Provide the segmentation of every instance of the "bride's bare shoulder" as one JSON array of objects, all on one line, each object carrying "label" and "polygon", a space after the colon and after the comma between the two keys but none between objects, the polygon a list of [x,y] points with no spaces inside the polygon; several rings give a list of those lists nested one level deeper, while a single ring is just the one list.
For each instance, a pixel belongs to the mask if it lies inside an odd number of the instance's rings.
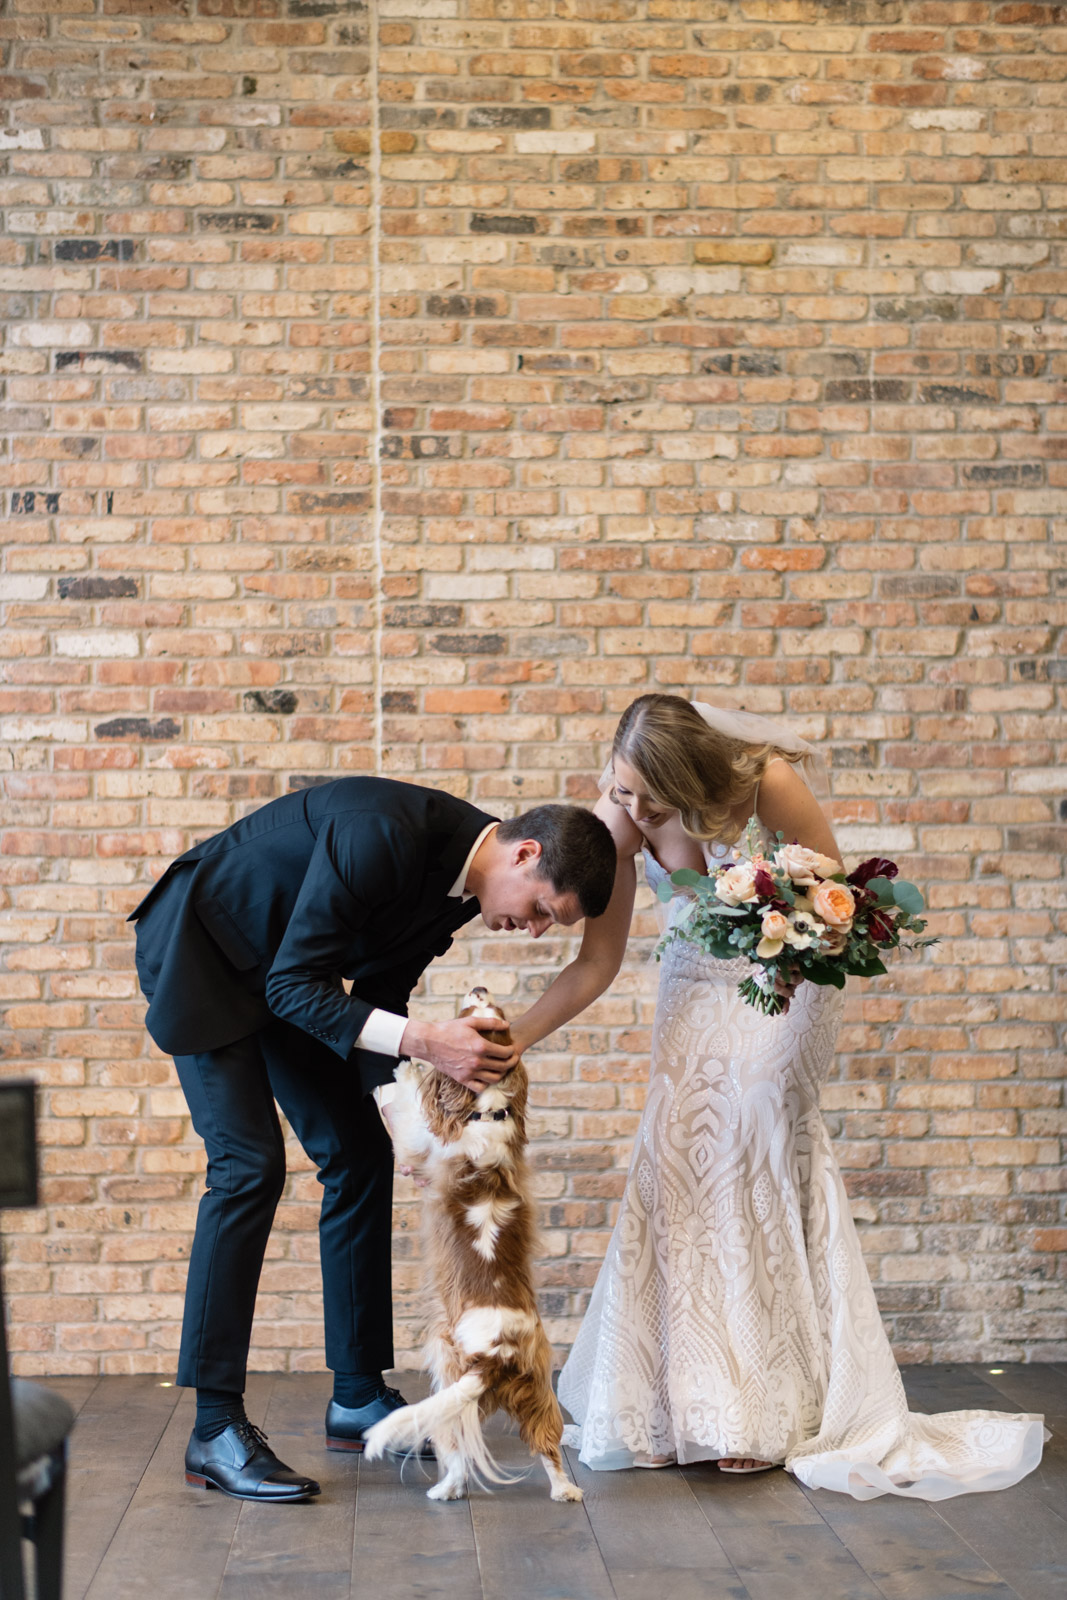
[{"label": "bride's bare shoulder", "polygon": [[830,824],[817,798],[791,763],[781,759],[773,759],[767,766],[762,776],[757,793],[756,808],[760,820],[772,833],[781,831],[788,840],[796,840],[837,860],[841,859]]},{"label": "bride's bare shoulder", "polygon": [[615,842],[619,856],[625,859],[635,856],[644,844],[643,836],[624,808],[612,801],[609,794],[602,794],[594,809],[594,814],[603,821],[610,831]]}]

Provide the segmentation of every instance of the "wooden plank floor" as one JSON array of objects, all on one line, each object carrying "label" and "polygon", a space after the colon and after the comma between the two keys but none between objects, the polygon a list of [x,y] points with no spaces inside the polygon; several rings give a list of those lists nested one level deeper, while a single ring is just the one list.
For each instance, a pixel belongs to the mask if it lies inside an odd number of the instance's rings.
[{"label": "wooden plank floor", "polygon": [[[154,1378],[51,1379],[79,1413],[71,1445],[66,1600],[352,1600],[647,1600],[969,1600],[1063,1600],[1067,1593],[1067,1366],[956,1366],[904,1369],[912,1409],[927,1411],[978,1408],[1043,1412],[1054,1434],[1040,1469],[1014,1489],[929,1504],[890,1496],[861,1504],[841,1495],[808,1491],[783,1472],[728,1479],[709,1464],[650,1472],[589,1473],[569,1457],[570,1470],[587,1495],[582,1506],[552,1504],[540,1467],[509,1487],[444,1506],[424,1499],[429,1481],[417,1465],[374,1464],[323,1449],[322,1420],[329,1391],[327,1375],[257,1376],[249,1382],[248,1408],[285,1461],[320,1478],[324,1494],[313,1504],[274,1508],[249,1505],[184,1485],[182,1459],[193,1416],[192,1396]],[[521,1468],[527,1459],[520,1443],[493,1422],[494,1449],[506,1466]],[[424,1379],[400,1378],[409,1397],[424,1392]]]}]

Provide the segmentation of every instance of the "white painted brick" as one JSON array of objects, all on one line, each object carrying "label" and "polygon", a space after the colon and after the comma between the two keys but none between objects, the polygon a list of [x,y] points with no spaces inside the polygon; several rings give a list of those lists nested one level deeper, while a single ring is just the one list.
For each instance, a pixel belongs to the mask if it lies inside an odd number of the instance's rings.
[{"label": "white painted brick", "polygon": [[14,322],[9,328],[9,339],[15,346],[81,348],[93,344],[94,334],[92,325],[86,321],[58,321],[54,322]]},{"label": "white painted brick", "polygon": [[949,295],[968,295],[981,294],[1000,288],[1003,276],[998,271],[965,270],[943,271],[931,270],[923,274],[923,283],[931,293]]},{"label": "white painted brick", "polygon": [[572,154],[590,152],[596,147],[596,133],[589,131],[546,131],[519,131],[515,136],[515,149],[521,153]]},{"label": "white painted brick", "polygon": [[11,718],[0,721],[0,739],[11,744],[18,744],[40,740],[50,740],[75,744],[85,742],[88,732],[88,724],[83,720],[58,718]]},{"label": "white painted brick", "polygon": [[136,632],[60,632],[56,634],[54,645],[57,654],[75,658],[131,658],[139,655],[140,639]]}]

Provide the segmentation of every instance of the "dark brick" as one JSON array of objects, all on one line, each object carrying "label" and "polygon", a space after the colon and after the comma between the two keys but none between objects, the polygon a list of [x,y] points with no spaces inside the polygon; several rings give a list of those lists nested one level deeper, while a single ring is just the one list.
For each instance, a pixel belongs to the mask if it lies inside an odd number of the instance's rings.
[{"label": "dark brick", "polygon": [[901,1285],[877,1285],[876,1296],[880,1310],[884,1313],[913,1312],[936,1308],[939,1303],[939,1288],[933,1288],[899,1284]]},{"label": "dark brick", "polygon": [[912,299],[878,300],[874,303],[874,316],[880,320],[899,322],[913,322],[929,320],[957,321],[960,313],[960,301],[954,297],[925,297]]},{"label": "dark brick", "polygon": [[707,374],[716,373],[751,376],[771,376],[781,370],[781,363],[778,357],[772,354],[751,354],[740,352],[724,352],[713,355],[709,354],[700,360],[700,371]]},{"label": "dark brick", "polygon": [[285,15],[292,17],[316,17],[361,15],[366,12],[366,0],[287,0]]},{"label": "dark brick", "polygon": [[965,361],[965,370],[977,376],[1039,376],[1047,370],[1048,356],[1042,352],[1026,352],[1020,353],[998,352],[993,353],[981,352],[968,355]]},{"label": "dark brick", "polygon": [[907,382],[897,379],[874,380],[861,378],[831,380],[826,383],[824,394],[827,402],[873,403],[878,402],[902,402],[908,400],[910,387]]},{"label": "dark brick", "polygon": [[470,104],[479,100],[503,103],[510,101],[513,91],[513,79],[503,77],[494,79],[479,76],[471,79],[461,75],[436,80],[427,78],[424,82],[423,91],[430,102]]},{"label": "dark brick", "polygon": [[290,493],[288,500],[288,511],[299,514],[353,513],[367,510],[370,504],[369,490],[352,491],[302,491]]},{"label": "dark brick", "polygon": [[505,653],[506,643],[504,636],[497,634],[439,634],[428,640],[428,647],[437,653],[462,656],[471,655],[500,655]]},{"label": "dark brick", "polygon": [[835,768],[846,768],[850,769],[865,768],[872,769],[878,765],[878,748],[874,742],[858,744],[834,744],[832,748],[832,763]]},{"label": "dark brick", "polygon": [[416,692],[408,690],[392,690],[383,692],[381,699],[381,708],[385,712],[408,714],[415,714],[418,709]]},{"label": "dark brick", "polygon": [[94,239],[68,239],[56,241],[53,253],[54,259],[74,261],[119,260],[127,261],[133,259],[136,243],[131,239],[104,240]]},{"label": "dark brick", "polygon": [[519,656],[528,656],[535,659],[571,657],[590,654],[591,641],[584,635],[556,632],[547,629],[525,634],[515,634],[513,641],[514,652]]},{"label": "dark brick", "polygon": [[105,366],[119,367],[134,372],[140,372],[143,368],[143,355],[136,351],[84,350],[82,351],[57,351],[55,359],[55,367],[58,372],[74,366],[83,367],[99,362]]},{"label": "dark brick", "polygon": [[325,376],[308,378],[293,378],[288,381],[288,392],[295,398],[338,400],[366,398],[368,391],[368,380],[364,377]]},{"label": "dark brick", "polygon": [[243,696],[243,705],[245,710],[251,712],[266,712],[274,714],[289,715],[296,711],[298,706],[298,697],[292,690],[276,689],[274,690],[256,690],[246,691]]},{"label": "dark brick", "polygon": [[922,1195],[925,1191],[925,1179],[922,1171],[900,1171],[844,1172],[845,1189],[852,1196]]},{"label": "dark brick", "polygon": [[179,723],[170,718],[160,718],[154,721],[146,717],[121,717],[95,725],[94,732],[99,739],[171,740],[178,737],[181,731]]},{"label": "dark brick", "polygon": [[422,628],[456,626],[462,620],[462,609],[459,605],[399,604],[384,608],[383,620],[385,625],[391,627]]},{"label": "dark brick", "polygon": [[963,481],[967,483],[982,484],[990,483],[999,485],[1020,486],[1040,484],[1044,481],[1044,469],[1039,463],[981,463],[965,467],[962,474]]},{"label": "dark brick", "polygon": [[60,577],[58,584],[58,595],[62,598],[95,600],[137,597],[140,592],[138,582],[131,577],[82,576],[78,577]]},{"label": "dark brick", "polygon": [[240,233],[244,232],[265,233],[279,231],[283,215],[279,212],[206,212],[198,215],[198,225],[203,230]]},{"label": "dark brick", "polygon": [[59,493],[54,491],[50,492],[28,490],[13,492],[11,498],[11,514],[34,514],[38,515],[53,514],[59,511]]},{"label": "dark brick", "polygon": [[1032,826],[1026,827],[1008,828],[1006,835],[1006,849],[1011,852],[1024,852],[1059,853],[1067,851],[1067,829],[1055,826]]},{"label": "dark brick", "polygon": [[467,125],[471,128],[489,128],[546,129],[551,126],[551,114],[549,106],[527,107],[495,106],[472,106],[467,115]]},{"label": "dark brick", "polygon": [[538,1303],[542,1317],[552,1318],[567,1315],[570,1297],[565,1291],[545,1291],[538,1294]]},{"label": "dark brick", "polygon": [[335,776],[330,774],[289,774],[287,787],[290,792],[323,785],[330,782],[336,781]]},{"label": "dark brick", "polygon": [[920,598],[925,599],[946,598],[960,593],[960,580],[948,575],[920,574],[883,577],[880,587],[880,594],[886,598]]},{"label": "dark brick", "polygon": [[462,453],[462,435],[412,435],[390,434],[382,437],[380,453],[383,459],[431,459],[457,456]]},{"label": "dark brick", "polygon": [[573,371],[591,372],[595,370],[596,362],[592,356],[555,351],[543,353],[526,353],[519,356],[520,369],[532,372],[550,372]]},{"label": "dark brick", "polygon": [[611,378],[573,378],[563,386],[563,398],[571,403],[613,404],[631,402],[646,398],[650,392],[648,382],[639,379]]},{"label": "dark brick", "polygon": [[991,385],[984,389],[961,385],[933,383],[920,385],[920,397],[927,403],[953,405],[970,403],[987,404],[996,404],[998,398],[996,387]]},{"label": "dark brick", "polygon": [[506,315],[508,309],[506,300],[502,297],[461,295],[435,295],[427,297],[426,310],[428,315],[451,318],[498,317]]},{"label": "dark brick", "polygon": [[470,231],[475,234],[492,234],[531,235],[547,229],[548,221],[529,216],[519,215],[473,213],[470,220]]},{"label": "dark brick", "polygon": [[[452,109],[441,107],[414,107],[403,105],[383,105],[378,109],[381,129],[440,128],[455,128],[458,122],[458,113]],[[537,126],[548,126],[547,117],[545,123]]]}]

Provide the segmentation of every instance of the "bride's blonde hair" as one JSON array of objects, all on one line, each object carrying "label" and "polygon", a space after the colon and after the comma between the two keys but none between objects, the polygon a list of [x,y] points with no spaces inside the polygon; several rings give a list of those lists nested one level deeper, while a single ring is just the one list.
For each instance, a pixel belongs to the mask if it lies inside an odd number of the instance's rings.
[{"label": "bride's blonde hair", "polygon": [[611,757],[621,756],[641,777],[655,802],[678,811],[684,832],[694,839],[733,843],[743,830],[731,816],[740,804],[754,794],[770,760],[780,757],[795,764],[802,759],[800,752],[783,750],[772,744],[752,745],[714,729],[689,702],[675,695],[652,693],[637,698],[623,713],[614,736]]}]

